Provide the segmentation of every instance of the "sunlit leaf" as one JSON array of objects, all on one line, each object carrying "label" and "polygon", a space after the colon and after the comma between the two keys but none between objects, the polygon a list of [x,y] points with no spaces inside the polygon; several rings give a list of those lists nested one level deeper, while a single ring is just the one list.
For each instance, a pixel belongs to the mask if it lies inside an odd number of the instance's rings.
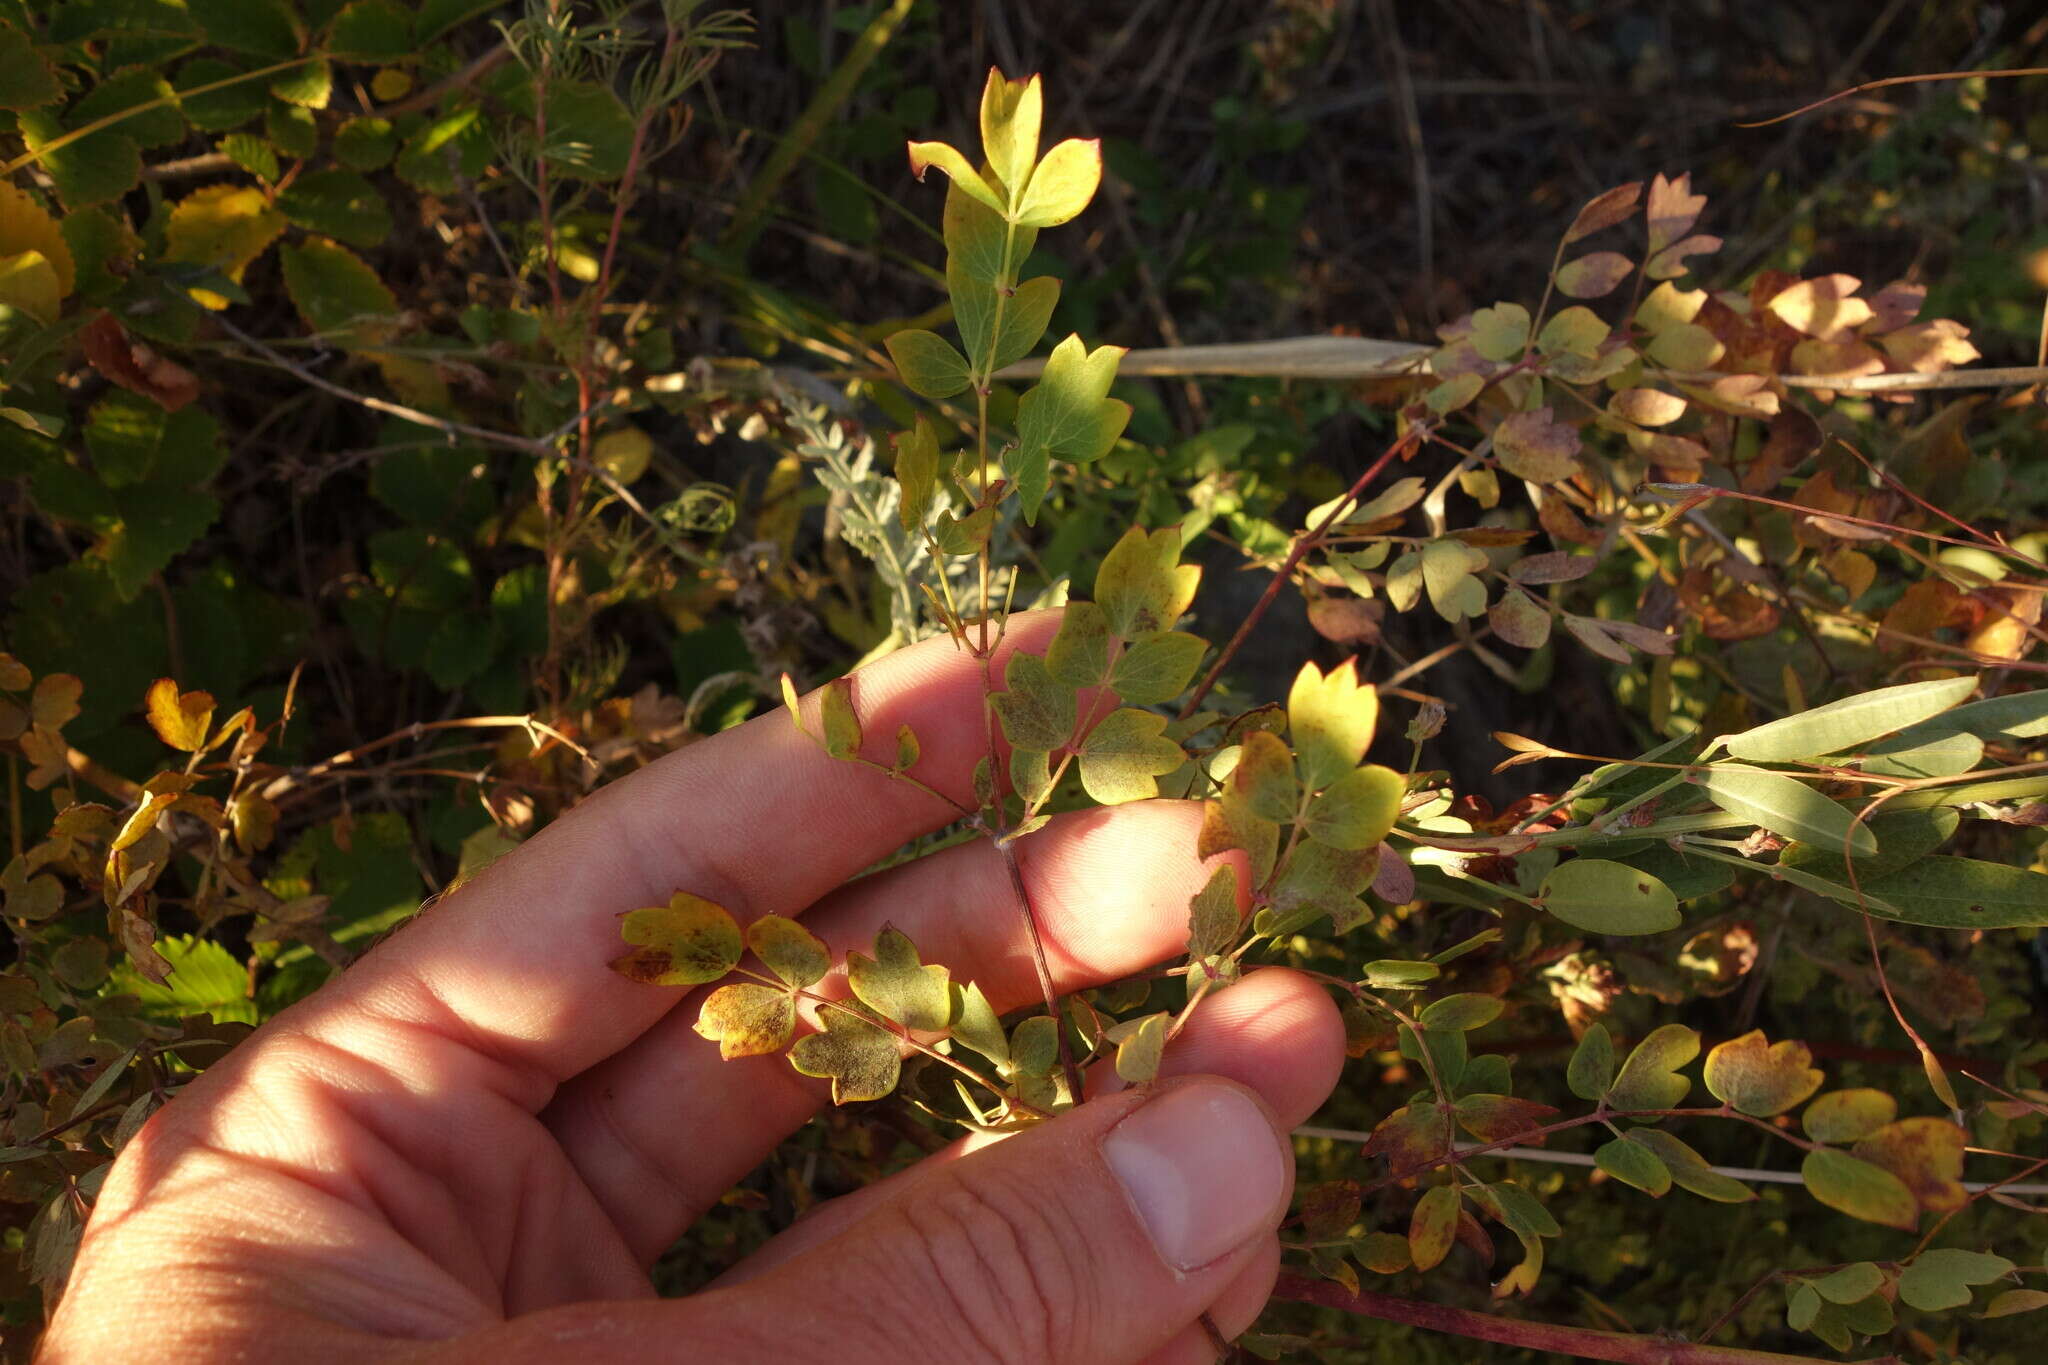
[{"label": "sunlit leaf", "polygon": [[729,1059],[774,1053],[787,1046],[793,1034],[796,1016],[794,999],[789,992],[751,983],[736,983],[717,988],[704,1001],[693,1029],[700,1035],[719,1044],[721,1058]]},{"label": "sunlit leaf", "polygon": [[1783,837],[1838,850],[1846,846],[1858,857],[1877,853],[1878,843],[1866,825],[1852,825],[1851,813],[1792,776],[1744,765],[1723,763],[1705,769],[1700,784],[1719,808]]},{"label": "sunlit leaf", "polygon": [[621,936],[637,949],[610,962],[613,970],[634,980],[655,985],[694,985],[714,981],[727,974],[739,962],[744,946],[739,926],[722,906],[678,890],[667,905],[637,909],[622,916]]},{"label": "sunlit leaf", "polygon": [[1833,1148],[1822,1147],[1809,1152],[1802,1163],[1801,1174],[1808,1191],[1821,1202],[1852,1217],[1909,1231],[1917,1227],[1919,1208],[1911,1191],[1894,1175],[1880,1167]]},{"label": "sunlit leaf", "polygon": [[875,957],[871,959],[855,952],[847,955],[847,978],[856,997],[879,1014],[915,1031],[943,1031],[950,1022],[953,1005],[948,969],[941,964],[923,965],[915,945],[899,930],[886,926],[875,939]]},{"label": "sunlit leaf", "polygon": [[1788,1040],[1768,1045],[1762,1030],[1755,1030],[1718,1045],[1708,1053],[1704,1067],[1704,1081],[1709,1092],[1741,1112],[1766,1118],[1791,1110],[1811,1096],[1824,1080],[1822,1071],[1811,1067],[1811,1050],[1802,1042]]},{"label": "sunlit leaf", "polygon": [[1668,887],[1651,874],[1618,862],[1576,856],[1553,869],[1543,881],[1539,895],[1545,909],[1562,921],[1589,932],[1619,935],[1658,933],[1676,927],[1681,921],[1676,898]]},{"label": "sunlit leaf", "polygon": [[1974,691],[1977,683],[1974,674],[1880,688],[1782,718],[1722,739],[1722,747],[1733,757],[1754,763],[1784,762],[1851,750],[1879,737],[1931,718],[1956,705]]},{"label": "sunlit leaf", "polygon": [[831,1080],[833,1101],[840,1104],[884,1098],[894,1090],[900,1075],[900,1059],[896,1038],[883,1027],[835,1008],[821,1014],[824,1031],[799,1039],[789,1053],[792,1065],[802,1074]]},{"label": "sunlit leaf", "polygon": [[1164,736],[1166,717],[1128,707],[1112,712],[1094,727],[1079,749],[1079,768],[1084,788],[1093,799],[1105,805],[1152,798],[1158,794],[1157,777],[1175,771],[1186,759],[1179,745]]},{"label": "sunlit leaf", "polygon": [[1669,1109],[1682,1103],[1692,1083],[1678,1072],[1700,1053],[1701,1037],[1695,1030],[1679,1024],[1665,1024],[1649,1032],[1629,1054],[1607,1094],[1608,1103],[1615,1109],[1628,1111]]}]

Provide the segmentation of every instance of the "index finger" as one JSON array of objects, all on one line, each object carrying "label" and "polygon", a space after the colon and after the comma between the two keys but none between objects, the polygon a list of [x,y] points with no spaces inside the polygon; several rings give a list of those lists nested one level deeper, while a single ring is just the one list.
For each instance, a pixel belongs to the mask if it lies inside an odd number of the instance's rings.
[{"label": "index finger", "polygon": [[[780,709],[691,745],[600,791],[416,920],[304,1006],[296,1024],[321,1035],[367,1018],[414,1024],[457,1036],[533,1083],[530,1104],[544,1103],[547,1089],[619,1050],[674,1006],[675,994],[628,981],[607,966],[624,949],[617,916],[684,890],[727,907],[743,924],[766,913],[791,916],[912,838],[942,827],[959,815],[946,801],[867,766],[828,758]],[[938,638],[884,658],[858,672],[853,698],[873,750],[892,745],[899,726],[911,724],[923,747],[916,778],[963,805],[972,806],[972,769],[987,752],[982,661]],[[1019,613],[993,666],[1018,646],[1041,648],[1057,625],[1056,613]]]}]

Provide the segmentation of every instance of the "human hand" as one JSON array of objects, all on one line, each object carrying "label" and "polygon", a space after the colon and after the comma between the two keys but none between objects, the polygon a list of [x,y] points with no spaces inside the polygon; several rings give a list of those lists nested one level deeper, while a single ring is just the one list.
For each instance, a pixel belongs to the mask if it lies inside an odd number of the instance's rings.
[{"label": "human hand", "polygon": [[[709,1206],[827,1100],[827,1089],[773,1056],[726,1062],[691,1029],[697,1000],[617,976],[618,914],[689,889],[750,918],[796,914],[839,955],[892,922],[1005,1011],[1040,997],[1002,861],[982,840],[843,886],[903,842],[955,818],[949,805],[864,767],[824,760],[781,711],[676,753],[597,794],[416,920],[323,990],[269,1022],[153,1118],[121,1153],[91,1216],[67,1291],[40,1351],[44,1365],[130,1361],[579,1361],[716,1360],[1175,1362],[1215,1358],[1204,1314],[1226,1335],[1249,1326],[1271,1290],[1293,1169],[1285,1134],[1329,1094],[1342,1060],[1342,1023],[1326,996],[1298,974],[1266,969],[1203,1004],[1169,1050],[1159,1083],[1114,1094],[1115,1076],[1097,1077],[1087,1104],[1003,1141],[961,1141],[905,1173],[816,1210],[703,1293],[658,1301],[646,1267]],[[1016,846],[1051,966],[1061,991],[1083,990],[1175,955],[1185,939],[1189,898],[1207,876],[1194,855],[1199,806],[1163,801],[1064,815]],[[938,640],[885,659],[859,675],[858,703],[871,734],[914,722],[924,747],[919,776],[964,801],[984,742],[979,662]],[[1042,650],[1053,622],[1019,615],[1011,643]]]}]

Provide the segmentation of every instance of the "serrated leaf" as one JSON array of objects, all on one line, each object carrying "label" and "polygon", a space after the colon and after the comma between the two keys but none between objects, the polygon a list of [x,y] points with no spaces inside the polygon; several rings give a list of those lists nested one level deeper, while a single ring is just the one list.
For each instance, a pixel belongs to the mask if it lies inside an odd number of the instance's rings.
[{"label": "serrated leaf", "polygon": [[1717,807],[1783,837],[1839,851],[1846,845],[1855,856],[1870,856],[1878,853],[1879,843],[1866,825],[1853,825],[1850,812],[1791,776],[1740,764],[1723,763],[1707,767],[1699,782]]},{"label": "serrated leaf", "polygon": [[1880,1167],[1833,1148],[1822,1147],[1809,1152],[1802,1163],[1801,1174],[1808,1191],[1821,1202],[1852,1217],[1910,1231],[1917,1226],[1919,1209],[1911,1191],[1895,1176]]},{"label": "serrated leaf", "polygon": [[334,19],[328,31],[327,48],[338,58],[356,61],[380,61],[409,58],[414,52],[412,14],[393,0],[353,0]]},{"label": "serrated leaf", "polygon": [[882,1099],[894,1090],[900,1075],[900,1058],[895,1036],[878,1025],[841,1010],[826,1010],[820,1017],[825,1031],[799,1039],[789,1053],[792,1066],[802,1074],[832,1080],[832,1099],[836,1104]]},{"label": "serrated leaf", "polygon": [[0,27],[0,110],[27,110],[55,102],[62,96],[62,88],[52,67],[36,50],[28,36],[12,26]]},{"label": "serrated leaf", "polygon": [[1639,1042],[1622,1065],[1616,1079],[1605,1095],[1613,1109],[1628,1111],[1659,1110],[1677,1107],[1690,1090],[1691,1082],[1677,1072],[1699,1054],[1702,1042],[1697,1031],[1683,1025],[1667,1024],[1654,1029]]},{"label": "serrated leaf", "polygon": [[1872,740],[1935,716],[1957,705],[1978,686],[1974,674],[1876,689],[1776,720],[1721,739],[1722,746],[1732,757],[1754,763],[1786,762],[1856,749]]},{"label": "serrated leaf", "polygon": [[847,953],[847,979],[857,999],[881,1015],[915,1031],[939,1031],[949,1026],[953,1004],[948,969],[941,964],[923,965],[915,945],[899,930],[886,926],[875,939],[875,957],[871,959],[857,953]]},{"label": "serrated leaf", "polygon": [[1661,932],[1677,927],[1682,921],[1675,896],[1665,884],[1651,874],[1619,862],[1581,856],[1560,864],[1545,877],[1538,894],[1544,909],[1566,923],[1589,932],[1616,935],[1635,935]]},{"label": "serrated leaf", "polygon": [[1077,718],[1077,702],[1074,688],[1053,677],[1044,658],[1019,651],[1012,654],[1005,668],[1005,691],[989,698],[1010,743],[1018,749],[1045,751],[1064,748],[1072,737]]},{"label": "serrated leaf", "polygon": [[119,198],[140,183],[141,150],[135,141],[114,128],[96,132],[59,146],[53,145],[70,132],[52,109],[25,110],[16,115],[16,125],[27,151],[35,156],[37,165],[48,174],[57,194],[67,207],[75,210]]},{"label": "serrated leaf", "polygon": [[737,983],[719,987],[704,1000],[693,1030],[702,1036],[719,1044],[721,1058],[728,1060],[777,1052],[787,1046],[793,1034],[796,1017],[794,998],[789,992],[751,983]]},{"label": "serrated leaf", "polygon": [[399,311],[396,298],[371,267],[340,244],[314,238],[301,244],[281,246],[279,251],[287,291],[308,327],[346,347],[373,344],[389,333],[391,317]]},{"label": "serrated leaf", "polygon": [[295,225],[365,249],[380,245],[389,237],[393,225],[390,210],[379,190],[360,174],[346,170],[325,170],[302,173],[278,195],[276,207]]},{"label": "serrated leaf", "polygon": [[[259,257],[286,230],[287,220],[259,190],[243,186],[216,185],[198,189],[172,207],[165,231],[165,260],[204,265],[239,283],[247,266]],[[209,309],[226,309],[228,300],[209,290],[193,289],[193,297]]]},{"label": "serrated leaf", "polygon": [[1126,707],[1112,712],[1094,727],[1078,751],[1080,774],[1085,791],[1100,804],[1110,805],[1157,796],[1157,778],[1175,770],[1186,760],[1180,745],[1164,737],[1166,717]]},{"label": "serrated leaf", "polygon": [[678,890],[667,905],[637,909],[622,916],[621,936],[637,950],[612,960],[611,969],[631,979],[653,985],[695,985],[714,981],[730,972],[742,956],[743,940],[737,924],[723,906]]},{"label": "serrated leaf", "polygon": [[1771,1045],[1759,1029],[1718,1045],[1709,1052],[1704,1067],[1704,1081],[1709,1092],[1742,1113],[1769,1118],[1798,1106],[1815,1092],[1823,1081],[1823,1072],[1811,1067],[1811,1050],[1802,1042],[1787,1040]]}]

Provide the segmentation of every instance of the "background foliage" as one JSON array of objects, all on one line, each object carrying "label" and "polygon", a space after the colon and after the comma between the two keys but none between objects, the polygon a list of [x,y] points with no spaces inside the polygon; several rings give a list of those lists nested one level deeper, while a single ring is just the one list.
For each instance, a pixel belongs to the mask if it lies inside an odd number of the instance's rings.
[{"label": "background foliage", "polygon": [[[2048,26],[2014,6],[1450,4],[775,5],[748,16],[697,3],[500,6],[468,0],[0,0],[0,473],[10,964],[0,977],[7,1349],[24,1354],[109,1154],[193,1068],[601,782],[774,704],[779,674],[813,685],[934,626],[914,583],[938,571],[897,513],[885,431],[914,426],[885,337],[947,324],[937,190],[912,181],[905,140],[977,145],[971,101],[989,67],[1047,73],[1047,127],[1104,141],[1105,187],[1086,217],[1039,240],[1021,273],[1063,281],[1049,335],[1138,348],[1333,332],[1423,343],[1504,299],[1538,311],[1560,233],[1611,185],[1687,173],[1721,246],[1676,282],[1751,298],[1757,374],[1868,369],[1861,353],[1793,353],[1808,342],[1869,345],[1885,369],[2034,364],[2046,267],[2040,78],[1887,88],[1764,130],[1734,126],[1870,76],[2038,63]],[[1283,699],[1300,663],[1351,657],[1384,694],[1376,762],[1444,777],[1470,832],[1502,829],[1589,770],[1548,752],[1624,757],[1966,661],[2010,693],[2036,673],[2040,577],[2008,558],[1755,504],[1703,503],[1669,524],[1591,488],[1537,504],[1517,480],[1543,471],[1433,447],[1373,487],[1420,476],[1437,495],[1348,515],[1343,538],[1302,557],[1210,704],[1228,713]],[[1860,919],[1823,897],[1751,875],[1707,889],[1672,936],[1610,939],[1509,904],[1501,938],[1449,962],[1440,992],[1502,1001],[1474,1039],[1530,1102],[1572,1105],[1565,1061],[1591,1024],[1630,1042],[1677,1021],[1719,1042],[1751,1030],[1807,1041],[1830,1086],[1880,1089],[1915,1115],[1941,1111],[1880,994]],[[1020,603],[1088,585],[1126,526],[1174,527],[1207,575],[1194,626],[1225,640],[1299,538],[1396,436],[1414,381],[1120,380],[1130,425],[1103,459],[1053,475],[1042,514],[993,542]],[[1515,1316],[1630,1332],[1700,1332],[1733,1310],[1719,1342],[1818,1353],[1777,1273],[1901,1259],[1913,1236],[1825,1211],[1795,1184],[1738,1205],[1652,1199],[1574,1166],[1500,1163],[1566,1230]],[[1807,420],[1693,404],[1662,471],[1912,531],[1990,530],[2039,560],[2048,477],[2031,389],[1883,400],[1855,393],[1786,396]],[[1979,1146],[2038,1152],[2043,952],[2032,933],[1881,928],[1889,985],[1947,1068],[2000,1086],[1962,1094]],[[657,1267],[664,1289],[699,1285],[811,1205],[902,1164],[935,1133],[889,1100],[813,1124]],[[1367,1168],[1356,1138],[1303,1137],[1303,1189],[1338,1180],[1303,1210],[1300,1240],[1357,1243],[1370,1288],[1486,1310],[1491,1273],[1470,1244],[1430,1272],[1370,1276],[1374,1230],[1408,1231],[1418,1192]],[[1440,954],[1497,921],[1443,889],[1427,911],[1376,901],[1366,928],[1278,939],[1270,952],[1355,982],[1368,961]],[[1518,1360],[1528,1353],[1286,1305],[1266,1325],[1343,1360]],[[1913,1359],[2025,1360],[2031,1319],[1980,1319],[1993,1288],[1959,1313],[1899,1302],[1882,1346]],[[1362,1025],[1345,1086],[1319,1125],[1362,1134],[1410,1099],[1422,1059]],[[1915,313],[1968,328],[1918,333],[1904,357],[1840,308],[1898,279],[1927,289]],[[2039,1267],[2043,1223],[1979,1199],[1940,1238]],[[1949,849],[2025,867],[2040,855],[2033,806],[2007,802]],[[1728,1167],[1785,1165],[1772,1137],[1725,1123],[1689,1141]],[[1518,558],[1579,548],[1599,569],[1526,595],[1500,576]],[[1627,430],[1575,414],[1589,458],[1642,458]],[[1509,412],[1436,399],[1467,453]],[[1796,278],[1851,277],[1792,319],[1771,305]],[[1494,730],[1535,737],[1531,764],[1495,773]],[[1539,599],[1542,625],[1464,610]],[[1020,386],[996,385],[990,420],[1010,426]],[[1639,408],[1615,414],[1647,439],[1668,429]],[[1872,481],[1851,445],[1911,491]]]}]

